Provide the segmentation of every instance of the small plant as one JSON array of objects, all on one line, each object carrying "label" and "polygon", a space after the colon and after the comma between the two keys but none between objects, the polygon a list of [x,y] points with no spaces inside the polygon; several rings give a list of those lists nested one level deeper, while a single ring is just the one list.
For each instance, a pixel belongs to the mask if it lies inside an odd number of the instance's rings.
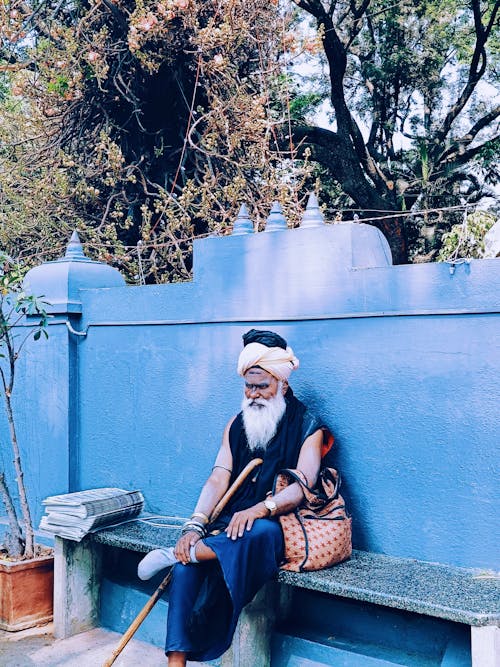
[{"label": "small plant", "polygon": [[484,238],[486,234],[496,221],[496,217],[491,213],[484,211],[477,211],[464,216],[464,220],[462,224],[454,225],[449,232],[442,235],[442,247],[438,257],[438,261],[453,261],[459,258],[476,259],[481,259],[484,255]]},{"label": "small plant", "polygon": [[[47,314],[44,308],[45,303],[37,297],[26,294],[22,288],[23,269],[6,255],[0,252],[0,375],[1,381],[0,388],[3,395],[9,431],[15,478],[18,493],[21,519],[18,515],[4,469],[0,469],[0,496],[6,508],[9,526],[5,539],[5,549],[9,558],[28,559],[35,557],[34,529],[25,486],[23,469],[12,403],[16,366],[20,354],[27,341],[31,338],[38,341],[43,334],[47,339]],[[21,322],[26,315],[36,317],[35,323],[24,332],[20,327]]]}]

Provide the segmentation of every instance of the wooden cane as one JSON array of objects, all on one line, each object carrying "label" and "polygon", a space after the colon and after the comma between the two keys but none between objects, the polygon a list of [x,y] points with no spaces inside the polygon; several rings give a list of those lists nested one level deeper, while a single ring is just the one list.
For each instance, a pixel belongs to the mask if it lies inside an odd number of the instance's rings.
[{"label": "wooden cane", "polygon": [[[108,660],[103,663],[102,667],[110,667],[116,660],[156,603],[161,597],[169,585],[172,575],[172,567],[161,583],[136,617],[124,634],[118,646]],[[220,514],[224,508],[232,498],[252,471],[264,462],[259,458],[255,458],[250,461],[241,472],[216,506],[210,516],[210,522],[213,522]]]}]

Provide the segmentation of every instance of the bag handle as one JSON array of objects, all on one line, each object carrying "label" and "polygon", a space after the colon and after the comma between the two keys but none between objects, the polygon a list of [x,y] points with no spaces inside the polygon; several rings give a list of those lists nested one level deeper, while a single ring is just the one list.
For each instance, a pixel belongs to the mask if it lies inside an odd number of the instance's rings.
[{"label": "bag handle", "polygon": [[299,469],[282,469],[278,474],[286,474],[292,478],[307,490],[312,491],[307,483],[307,479],[304,473]]},{"label": "bag handle", "polygon": [[[340,484],[340,474],[334,469],[325,467],[320,470],[318,477],[318,488],[312,488],[308,485],[306,475],[299,469],[284,469],[280,470],[275,480],[273,491],[274,494],[278,477],[288,477],[299,483],[302,488],[305,498],[308,502],[316,505],[320,502],[326,502],[335,499],[338,495]],[[328,482],[333,484],[333,490],[328,489],[328,495],[324,489],[324,482]]]},{"label": "bag handle", "polygon": [[314,501],[318,501],[318,496],[317,492],[308,485],[306,475],[299,469],[283,469],[277,474],[290,477],[301,486],[305,497],[308,502]]},{"label": "bag handle", "polygon": [[339,471],[333,468],[329,467],[325,467],[320,470],[319,476],[321,479],[333,483],[334,488],[331,497],[334,498],[338,495],[341,483],[341,475]]}]

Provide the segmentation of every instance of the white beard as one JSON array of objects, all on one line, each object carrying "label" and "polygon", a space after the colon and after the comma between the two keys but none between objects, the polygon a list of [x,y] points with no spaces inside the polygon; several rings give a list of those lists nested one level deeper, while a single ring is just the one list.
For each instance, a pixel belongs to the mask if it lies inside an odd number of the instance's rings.
[{"label": "white beard", "polygon": [[251,451],[260,448],[264,449],[275,434],[279,423],[286,409],[286,403],[282,391],[282,384],[280,381],[276,395],[270,399],[248,399],[244,397],[241,404],[243,415],[243,421],[248,444]]}]

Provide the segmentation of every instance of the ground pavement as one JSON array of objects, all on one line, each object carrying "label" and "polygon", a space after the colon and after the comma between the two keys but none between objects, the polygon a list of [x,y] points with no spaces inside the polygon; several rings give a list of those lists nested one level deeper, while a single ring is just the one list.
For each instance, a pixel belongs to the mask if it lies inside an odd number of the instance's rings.
[{"label": "ground pavement", "polygon": [[[8,632],[0,631],[0,667],[100,667],[117,646],[120,638],[119,634],[99,628],[62,640],[56,640],[53,636],[53,624],[18,632]],[[166,660],[163,650],[138,640],[132,640],[115,663],[116,667],[166,667]],[[203,663],[190,662],[188,667],[203,667]]]}]

